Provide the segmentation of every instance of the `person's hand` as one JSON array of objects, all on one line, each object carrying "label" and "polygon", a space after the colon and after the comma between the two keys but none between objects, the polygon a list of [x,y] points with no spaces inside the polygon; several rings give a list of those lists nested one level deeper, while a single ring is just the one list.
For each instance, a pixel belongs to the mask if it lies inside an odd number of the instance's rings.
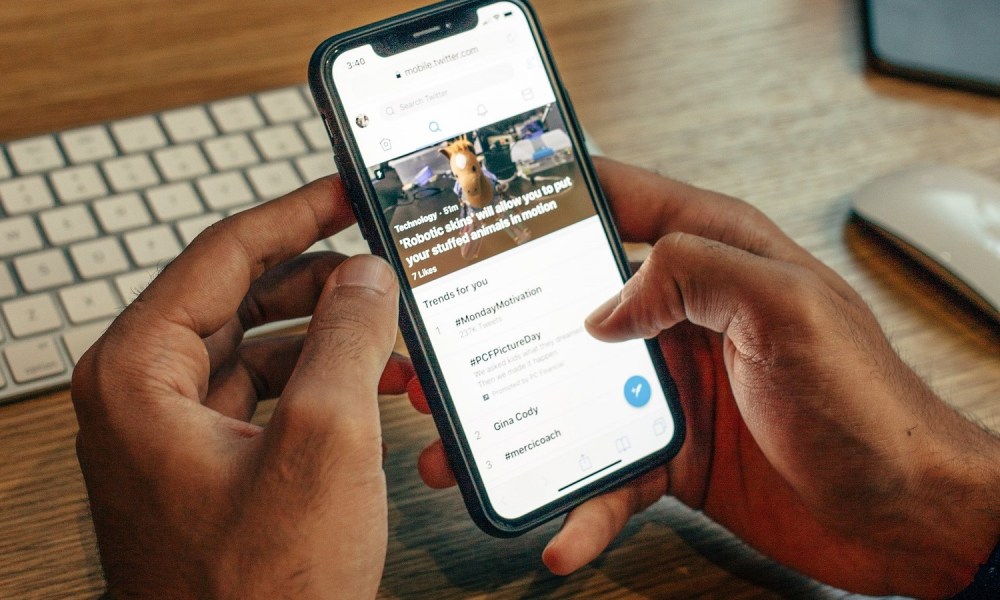
[{"label": "person's hand", "polygon": [[[953,594],[967,585],[1000,537],[1000,452],[997,439],[943,404],[896,355],[867,306],[844,280],[796,244],[761,213],[746,203],[607,160],[595,161],[625,241],[654,243],[653,252],[619,294],[594,311],[585,324],[592,335],[607,342],[658,337],[687,415],[687,439],[677,458],[627,485],[575,508],[543,553],[543,561],[557,574],[568,574],[592,560],[615,538],[630,517],[667,493],[704,512],[771,558],[828,583],[858,592],[933,597]],[[418,464],[423,479],[434,488],[454,483],[439,441],[425,450]],[[427,410],[418,385],[409,386],[410,397],[419,410]]]},{"label": "person's hand", "polygon": [[[394,274],[382,260],[368,255],[347,259],[329,252],[298,256],[316,240],[327,237],[353,221],[339,178],[326,178],[282,198],[222,221],[202,234],[155,279],[84,356],[73,374],[72,395],[80,427],[77,449],[89,496],[103,566],[110,596],[248,598],[373,597],[378,587],[387,543],[387,510],[377,392],[400,393],[413,374],[407,360],[390,356],[396,335],[397,289]],[[264,323],[313,314],[306,335],[243,339],[244,331]],[[258,401],[280,396],[268,425],[262,428],[249,422]]]}]

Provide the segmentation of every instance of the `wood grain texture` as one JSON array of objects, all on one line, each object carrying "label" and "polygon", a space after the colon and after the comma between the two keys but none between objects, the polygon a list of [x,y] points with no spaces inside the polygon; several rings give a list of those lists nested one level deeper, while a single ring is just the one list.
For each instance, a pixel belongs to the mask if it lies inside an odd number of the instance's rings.
[{"label": "wood grain texture", "polygon": [[[880,242],[847,221],[847,194],[873,176],[915,162],[940,162],[969,167],[1000,179],[1000,100],[864,74],[853,2],[842,0],[703,0],[537,0],[537,8],[582,122],[609,155],[744,198],[763,209],[805,247],[841,273],[866,297],[903,356],[949,401],[994,428],[1000,428],[1000,330]],[[7,2],[0,11],[0,138],[4,140],[301,82],[313,47],[327,35],[416,6],[408,1],[366,2],[299,0],[61,0],[57,2]],[[414,413],[403,397],[382,398],[384,433],[389,446],[390,542],[382,598],[750,598],[846,596],[769,563],[698,515],[666,499],[632,522],[620,540],[592,566],[569,578],[554,578],[540,565],[539,552],[559,524],[554,523],[516,540],[494,540],[478,532],[466,515],[457,492],[426,490],[415,473],[416,456],[435,435],[430,420]],[[0,598],[95,597],[103,584],[74,448],[75,419],[65,390],[0,409]]]}]

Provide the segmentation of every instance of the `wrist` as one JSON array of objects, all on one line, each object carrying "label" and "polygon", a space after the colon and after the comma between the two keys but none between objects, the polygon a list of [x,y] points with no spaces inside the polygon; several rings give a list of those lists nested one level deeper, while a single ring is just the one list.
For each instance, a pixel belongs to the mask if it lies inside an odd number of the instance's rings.
[{"label": "wrist", "polygon": [[995,599],[1000,597],[1000,544],[999,542],[989,557],[987,562],[981,565],[971,585],[962,590],[959,594],[951,598],[951,600],[976,600]]},{"label": "wrist", "polygon": [[922,597],[949,598],[969,586],[1000,540],[1000,439],[941,404],[942,413],[926,421],[935,423],[934,430],[929,437],[936,441],[922,445],[911,482],[912,491],[907,511],[914,517],[906,520],[893,559],[899,562],[891,566],[903,579],[900,591]]}]

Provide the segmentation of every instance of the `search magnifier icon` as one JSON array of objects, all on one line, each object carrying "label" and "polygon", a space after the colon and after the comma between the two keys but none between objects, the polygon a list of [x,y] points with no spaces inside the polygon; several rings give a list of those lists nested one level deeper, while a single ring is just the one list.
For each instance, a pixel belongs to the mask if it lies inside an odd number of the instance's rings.
[{"label": "search magnifier icon", "polygon": [[440,132],[441,130],[439,123],[436,121],[430,121],[428,125],[429,130],[432,132]]}]

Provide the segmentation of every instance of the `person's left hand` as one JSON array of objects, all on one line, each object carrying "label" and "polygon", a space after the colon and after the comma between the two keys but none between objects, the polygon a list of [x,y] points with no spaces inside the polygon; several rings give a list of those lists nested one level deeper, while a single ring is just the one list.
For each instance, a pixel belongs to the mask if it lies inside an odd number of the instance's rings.
[{"label": "person's left hand", "polygon": [[[300,254],[316,240],[327,237],[353,221],[339,178],[331,177],[217,224],[201,235],[125,310],[81,360],[73,375],[72,395],[80,427],[77,444],[110,596],[248,598],[372,597],[378,588],[387,544],[387,510],[377,392],[400,393],[413,372],[407,360],[390,355],[396,338],[397,286],[393,272],[382,260],[368,255],[348,259],[331,253]],[[243,340],[244,332],[263,323],[313,314],[306,335]],[[259,400],[280,396],[270,422],[262,428],[248,422]]]}]

